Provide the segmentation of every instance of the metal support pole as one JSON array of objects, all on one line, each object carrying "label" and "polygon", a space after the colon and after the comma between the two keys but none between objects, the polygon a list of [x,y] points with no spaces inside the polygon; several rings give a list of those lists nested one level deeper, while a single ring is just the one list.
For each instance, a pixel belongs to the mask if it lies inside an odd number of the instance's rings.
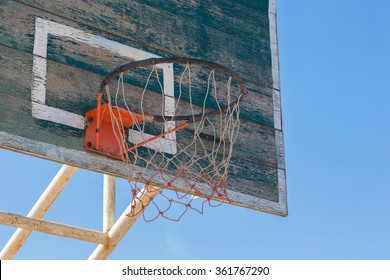
[{"label": "metal support pole", "polygon": [[[102,260],[107,258],[123,238],[137,219],[142,213],[142,208],[147,206],[150,202],[158,193],[159,188],[154,188],[148,187],[141,190],[137,195],[137,199],[133,200],[130,204],[122,214],[114,225],[107,234],[109,238],[108,242],[104,245],[100,244],[89,257],[89,260]],[[130,216],[126,215],[132,211],[133,207],[135,207],[135,213],[140,213],[134,216],[128,217]]]},{"label": "metal support pole", "polygon": [[80,240],[97,243],[104,244],[108,241],[108,237],[104,233],[72,226],[31,218],[15,214],[3,212],[0,211],[0,223],[7,225],[41,232]]},{"label": "metal support pole", "polygon": [[108,233],[110,229],[111,229],[115,222],[115,182],[116,178],[112,176],[104,174],[104,181],[103,202],[103,231],[104,233]]},{"label": "metal support pole", "polygon": [[[54,201],[60,193],[66,184],[78,168],[71,166],[63,165],[59,171],[50,183],[44,192],[35,204],[26,217],[41,219],[50,207]],[[27,230],[18,228],[15,232],[0,253],[0,259],[12,259],[17,252],[31,233],[31,230]]]}]

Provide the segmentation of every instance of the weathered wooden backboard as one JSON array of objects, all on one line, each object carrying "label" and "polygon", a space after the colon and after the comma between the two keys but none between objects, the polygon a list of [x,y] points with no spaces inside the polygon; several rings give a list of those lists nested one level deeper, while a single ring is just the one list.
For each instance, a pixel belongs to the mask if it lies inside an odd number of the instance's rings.
[{"label": "weathered wooden backboard", "polygon": [[241,105],[241,125],[229,172],[229,196],[234,204],[280,215],[287,215],[287,202],[283,138],[281,115],[275,0],[226,1],[216,0],[195,0],[179,1],[175,0],[67,1],[48,0],[34,1],[22,1],[0,0],[0,147],[121,177],[127,176],[117,160],[84,151],[83,144],[85,123],[84,114],[96,106],[96,98],[102,78],[113,69],[130,61],[154,57],[170,57],[175,56],[196,58],[216,62],[233,70],[244,78],[249,91]]}]

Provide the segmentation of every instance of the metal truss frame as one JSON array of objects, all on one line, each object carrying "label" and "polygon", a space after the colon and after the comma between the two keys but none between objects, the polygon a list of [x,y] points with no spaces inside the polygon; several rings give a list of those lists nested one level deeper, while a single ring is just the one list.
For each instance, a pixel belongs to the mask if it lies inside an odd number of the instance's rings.
[{"label": "metal truss frame", "polygon": [[4,260],[13,258],[31,233],[33,231],[37,231],[49,234],[91,242],[98,244],[96,248],[91,254],[88,259],[93,260],[102,260],[107,258],[123,238],[143,211],[137,211],[138,215],[129,217],[128,214],[133,206],[138,210],[144,205],[148,205],[151,199],[158,193],[157,191],[149,192],[145,189],[138,194],[138,199],[133,201],[124,211],[116,222],[115,219],[115,211],[116,207],[115,198],[115,186],[116,178],[109,175],[104,175],[103,208],[103,228],[101,232],[48,221],[42,220],[43,217],[78,168],[68,165],[63,165],[42,194],[30,211],[26,216],[3,212],[0,211],[0,224],[16,227],[18,228],[0,252],[0,259]]}]

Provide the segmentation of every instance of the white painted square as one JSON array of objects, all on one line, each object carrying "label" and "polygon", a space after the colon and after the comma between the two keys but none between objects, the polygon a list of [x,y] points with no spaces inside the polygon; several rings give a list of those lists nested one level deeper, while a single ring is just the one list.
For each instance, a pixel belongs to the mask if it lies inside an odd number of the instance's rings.
[{"label": "white painted square", "polygon": [[[36,17],[35,26],[33,69],[34,80],[31,92],[32,108],[32,116],[38,119],[49,121],[79,129],[85,130],[85,120],[84,116],[80,115],[64,110],[46,105],[47,51],[48,38],[49,34],[87,44],[92,47],[104,49],[116,55],[135,60],[140,60],[160,57],[154,54],[110,40],[100,36],[94,35],[78,29],[51,21]],[[171,115],[174,111],[174,102],[171,101],[174,94],[174,76],[172,64],[162,64],[158,66],[163,70],[165,102],[164,114]],[[166,153],[175,154],[177,150],[176,143],[176,133],[172,132],[167,138],[161,138],[158,144],[149,143],[145,147],[158,150]],[[129,130],[129,139],[136,144],[154,136],[146,133],[142,135],[137,131]],[[166,130],[175,126],[175,122],[170,122],[164,126]]]}]

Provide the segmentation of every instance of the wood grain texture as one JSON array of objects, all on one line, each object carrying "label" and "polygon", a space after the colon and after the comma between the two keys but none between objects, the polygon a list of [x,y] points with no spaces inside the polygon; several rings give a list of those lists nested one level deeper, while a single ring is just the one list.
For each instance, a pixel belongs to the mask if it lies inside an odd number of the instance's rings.
[{"label": "wood grain texture", "polygon": [[272,76],[268,70],[271,66],[271,55],[269,47],[268,7],[245,6],[238,1],[232,1],[228,3],[221,1],[187,1],[183,6],[182,1],[103,1],[78,1],[22,1],[32,6],[56,15],[65,15],[73,20],[125,38],[159,51],[176,56],[189,56],[214,61],[231,68],[249,79],[272,87]]},{"label": "wood grain texture", "polygon": [[[47,56],[50,60],[73,66],[101,75],[105,75],[118,66],[128,62],[129,58],[121,57],[116,54],[104,49],[93,48],[87,44],[73,41],[57,36],[49,36],[48,41],[48,45]],[[9,5],[2,8],[1,15],[4,19],[2,26],[2,35],[0,38],[0,43],[7,46],[29,52],[32,52],[35,28],[35,18],[39,16],[45,18],[49,18],[57,22],[63,23],[69,26],[80,28],[80,25],[74,23],[63,19],[17,3],[9,2]],[[273,109],[272,90],[252,83],[248,83],[249,91],[242,103],[241,110],[241,117],[258,123],[273,127],[274,122],[273,115]],[[96,31],[87,29],[92,34],[102,35]],[[100,82],[97,82],[94,90],[97,91]],[[48,69],[49,74],[57,69]]]},{"label": "wood grain texture", "polygon": [[[225,1],[157,1],[20,1],[0,0],[0,82],[2,86],[0,90],[0,146],[9,149],[121,177],[123,172],[117,162],[100,156],[84,152],[83,145],[84,131],[78,128],[32,117],[31,91],[37,79],[33,71],[34,36],[36,31],[36,19],[40,18],[79,30],[87,34],[161,56],[179,55],[200,58],[217,62],[229,67],[243,75],[249,90],[242,103],[241,110],[241,125],[229,172],[229,190],[234,198],[234,204],[279,214],[286,215],[285,168],[283,137],[280,108],[280,92],[272,87],[277,74],[271,64],[271,50],[269,44],[268,1],[234,1],[228,6]],[[78,41],[66,36],[48,34],[46,54],[41,59],[45,62],[46,75],[43,84],[45,88],[45,105],[82,116],[94,107],[101,78],[114,68],[130,60],[108,48],[92,46],[89,42]],[[178,139],[184,139],[193,133],[190,129],[178,134]],[[150,93],[150,107],[155,106],[157,98],[156,93]],[[230,46],[223,46],[223,51],[217,51],[221,42],[228,42]],[[151,131],[161,128],[150,126]],[[164,183],[156,181],[157,186]],[[211,144],[205,139],[206,146]],[[138,93],[134,91],[135,100]]]},{"label": "wood grain texture", "polygon": [[[65,162],[71,165],[111,175],[118,177],[127,178],[127,174],[122,165],[118,165],[116,160],[90,153],[67,148],[59,147],[55,145],[45,143],[2,132],[0,132],[0,147],[27,154],[63,163]],[[233,172],[242,173],[247,173],[250,177],[246,180],[242,180],[232,181],[233,187],[228,189],[228,197],[232,200],[232,204],[247,207],[280,215],[286,215],[286,204],[285,200],[281,201],[278,198],[277,189],[271,188],[269,182],[258,182],[249,192],[245,191],[246,183],[253,183],[253,174],[248,173],[253,172],[257,173],[255,167],[249,170],[241,169],[234,164],[232,164]],[[264,168],[267,170],[259,170],[265,172],[274,183],[278,180],[275,168]],[[156,180],[155,185],[159,186],[164,185],[165,182]],[[270,192],[274,194],[275,200],[269,199]],[[259,189],[262,189],[262,195],[259,196]]]},{"label": "wood grain texture", "polygon": [[[5,131],[25,137],[48,142],[53,144],[67,142],[63,144],[71,148],[83,149],[83,131],[45,121],[32,118],[31,107],[31,84],[33,79],[31,74],[32,64],[32,55],[6,47],[0,46],[0,60],[2,64],[0,71],[2,77],[7,78],[3,81],[9,86],[1,88],[0,92],[4,102],[0,105],[3,121],[0,126]],[[46,84],[46,104],[53,107],[58,108],[82,115],[96,106],[97,85],[103,77],[69,66],[49,60],[48,67],[48,74]],[[242,119],[239,132],[234,151],[233,156],[260,164],[276,167],[277,161],[275,153],[275,130],[270,127],[258,125],[254,122]],[[158,101],[159,94],[150,92],[146,97],[146,106],[150,103],[149,107],[162,107]],[[179,139],[191,139],[192,131],[186,130],[178,133]],[[136,87],[133,91],[129,91],[129,100],[136,99],[140,95]],[[13,117],[16,111],[22,120],[19,126],[15,126],[15,121]],[[151,132],[161,133],[159,125],[153,131],[151,127]],[[43,130],[36,136],[36,129]],[[64,138],[57,140],[57,136]],[[63,141],[69,137],[69,141]]]}]

